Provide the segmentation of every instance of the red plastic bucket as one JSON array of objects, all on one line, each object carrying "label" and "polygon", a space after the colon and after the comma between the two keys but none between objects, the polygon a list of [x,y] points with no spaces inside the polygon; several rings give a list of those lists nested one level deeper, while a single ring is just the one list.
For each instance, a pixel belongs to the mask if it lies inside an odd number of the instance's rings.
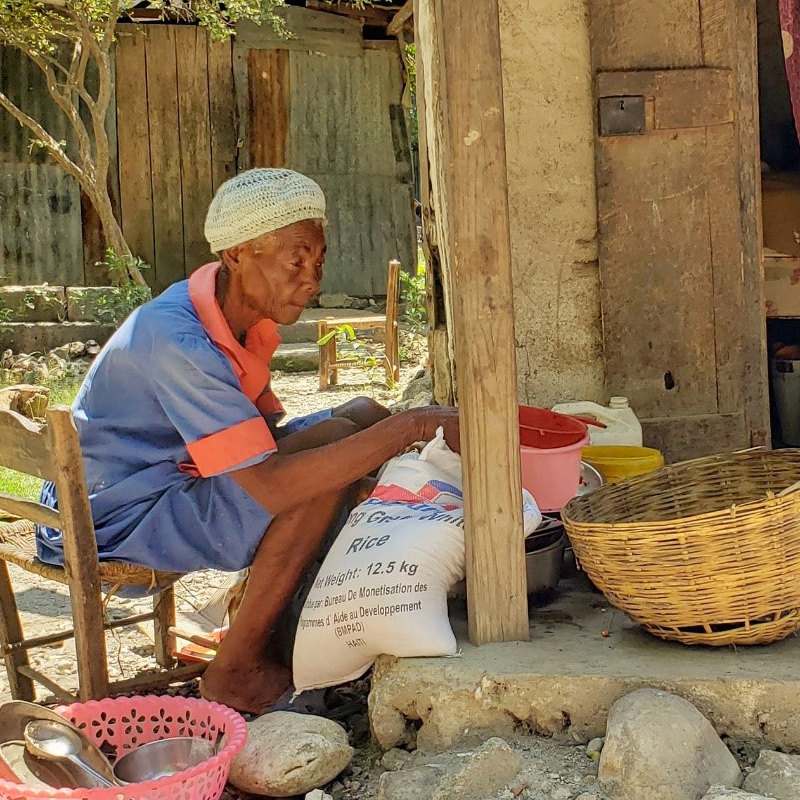
[{"label": "red plastic bucket", "polygon": [[519,410],[520,426],[520,456],[522,484],[534,497],[542,512],[558,512],[577,494],[580,481],[581,455],[583,448],[589,444],[588,426],[582,420],[542,409],[521,406]]},{"label": "red plastic bucket", "polygon": [[521,445],[543,449],[560,448],[575,444],[584,439],[588,431],[587,425],[583,420],[544,409],[524,406],[519,406],[519,415]]}]

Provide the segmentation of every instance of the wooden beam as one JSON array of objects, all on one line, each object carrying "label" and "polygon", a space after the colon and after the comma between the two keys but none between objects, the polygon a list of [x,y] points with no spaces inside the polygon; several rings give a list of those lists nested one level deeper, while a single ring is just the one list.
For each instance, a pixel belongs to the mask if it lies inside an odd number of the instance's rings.
[{"label": "wooden beam", "polygon": [[36,682],[40,684],[50,691],[60,702],[68,704],[74,703],[78,698],[72,693],[62,687],[57,683],[41,672],[27,665],[21,665],[18,669],[19,673],[28,679]]},{"label": "wooden beam", "polygon": [[[67,630],[29,639],[20,640],[5,646],[0,657],[6,658],[15,653],[43,647],[71,639],[75,634],[74,630]],[[124,627],[134,626],[144,622],[152,621],[155,617],[153,611],[111,621],[104,624],[105,630],[112,630]]]},{"label": "wooden beam", "polygon": [[59,529],[61,522],[58,512],[38,502],[0,492],[0,509],[37,524]]},{"label": "wooden beam", "polygon": [[313,10],[345,16],[359,21],[364,24],[375,27],[386,27],[393,16],[391,11],[370,6],[358,7],[353,6],[348,3],[340,2],[333,3],[326,0],[306,0],[306,8]]},{"label": "wooden beam", "polygon": [[390,36],[396,36],[402,29],[408,21],[412,18],[414,11],[414,0],[408,0],[394,16],[387,27],[387,34]]},{"label": "wooden beam", "polygon": [[[0,559],[0,642],[5,648],[24,640],[24,634],[13,588],[10,577],[7,563]],[[20,672],[21,667],[29,667],[28,653],[23,650],[6,657],[5,662],[9,685],[13,699],[35,701],[35,689],[31,678]]]},{"label": "wooden beam", "polygon": [[201,664],[192,664],[161,672],[141,674],[129,679],[114,682],[108,685],[108,696],[115,696],[127,694],[147,689],[155,688],[174,683],[186,682],[202,675],[208,665],[205,661]]},{"label": "wooden beam", "polygon": [[748,3],[737,3],[733,39],[735,43],[738,151],[740,186],[739,207],[741,218],[743,249],[743,277],[746,302],[740,330],[748,333],[741,338],[742,356],[745,368],[743,393],[751,446],[769,446],[771,439],[769,399],[769,378],[765,354],[767,345],[766,322],[763,305],[764,291],[759,126],[757,28],[756,9]]},{"label": "wooden beam", "polygon": [[[454,358],[452,352],[452,307],[449,280],[452,271],[447,268],[448,253],[446,239],[442,230],[444,215],[439,214],[436,205],[437,199],[433,184],[438,172],[438,148],[434,140],[437,99],[433,93],[438,83],[427,78],[428,73],[438,75],[439,49],[432,31],[416,24],[414,28],[416,48],[415,64],[417,83],[417,115],[419,136],[420,198],[422,209],[423,241],[422,245],[426,263],[426,285],[429,332],[428,340],[434,398],[440,405],[452,405],[455,401],[455,385]],[[422,19],[418,10],[415,6],[415,19]]]},{"label": "wooden beam", "polygon": [[433,131],[428,133],[428,147],[436,148],[437,180],[433,181],[437,210],[449,256],[453,294],[453,313],[465,502],[468,605],[470,639],[474,644],[529,639],[522,519],[515,343],[498,0],[418,0],[417,29],[427,28],[426,42],[438,49],[438,59],[424,58],[426,91],[434,103]]}]

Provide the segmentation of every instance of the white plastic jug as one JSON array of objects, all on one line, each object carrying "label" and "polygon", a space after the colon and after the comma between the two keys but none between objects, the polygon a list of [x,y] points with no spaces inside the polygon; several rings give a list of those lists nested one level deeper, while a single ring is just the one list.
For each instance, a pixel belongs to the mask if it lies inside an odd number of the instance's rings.
[{"label": "white plastic jug", "polygon": [[635,413],[630,407],[627,397],[612,397],[608,408],[593,402],[587,401],[564,403],[555,406],[552,410],[558,413],[589,418],[604,424],[605,428],[589,425],[590,445],[595,446],[607,445],[642,447],[642,430],[641,425]]}]

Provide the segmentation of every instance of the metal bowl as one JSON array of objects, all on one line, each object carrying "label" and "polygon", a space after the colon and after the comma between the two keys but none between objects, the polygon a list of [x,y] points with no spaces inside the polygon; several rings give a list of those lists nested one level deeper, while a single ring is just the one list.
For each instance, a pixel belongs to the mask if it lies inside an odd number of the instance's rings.
[{"label": "metal bowl", "polygon": [[[67,726],[82,738],[87,744],[80,755],[88,764],[103,775],[112,778],[111,768],[105,757],[88,741],[84,732],[59,713],[31,702],[16,700],[0,704],[0,778],[35,785],[46,785],[58,788],[79,788],[84,783],[77,780],[72,769],[52,763],[47,764],[25,752],[24,732],[29,722],[36,720],[51,720]],[[99,784],[85,776],[80,777],[88,779],[91,787]],[[30,783],[32,776],[38,783]]]},{"label": "metal bowl", "polygon": [[118,759],[114,766],[114,773],[117,779],[125,783],[138,783],[172,775],[198,765],[212,757],[215,752],[215,745],[211,741],[197,737],[174,737],[145,744],[127,753]]},{"label": "metal bowl", "polygon": [[596,490],[604,485],[605,481],[600,472],[594,467],[586,462],[581,462],[580,477],[580,481],[578,491],[578,496],[582,496]]},{"label": "metal bowl", "polygon": [[0,760],[2,764],[2,778],[13,783],[19,783],[36,788],[78,788],[71,774],[60,765],[52,762],[47,762],[37,759],[27,752],[24,741],[9,740],[0,744]]},{"label": "metal bowl", "polygon": [[529,595],[547,590],[552,590],[556,588],[561,578],[564,555],[567,539],[564,533],[555,541],[540,549],[527,552],[525,556],[526,561],[527,591]]}]

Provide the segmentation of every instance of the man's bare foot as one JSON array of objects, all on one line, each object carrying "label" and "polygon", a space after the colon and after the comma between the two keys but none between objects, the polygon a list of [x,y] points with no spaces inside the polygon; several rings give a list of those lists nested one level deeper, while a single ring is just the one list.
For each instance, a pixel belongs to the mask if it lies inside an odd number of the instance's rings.
[{"label": "man's bare foot", "polygon": [[226,705],[242,713],[262,714],[266,712],[275,704],[291,685],[291,671],[266,659],[229,668],[215,659],[207,668],[201,680],[199,690],[204,699]]}]

